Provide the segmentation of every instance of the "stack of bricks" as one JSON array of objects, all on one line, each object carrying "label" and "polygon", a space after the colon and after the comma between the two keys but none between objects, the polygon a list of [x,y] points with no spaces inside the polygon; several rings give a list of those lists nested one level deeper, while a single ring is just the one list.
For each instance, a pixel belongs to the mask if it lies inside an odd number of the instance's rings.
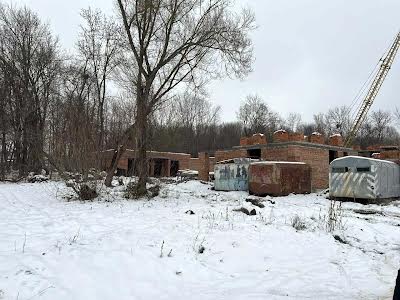
[{"label": "stack of bricks", "polygon": [[311,143],[318,144],[324,144],[325,140],[324,136],[321,134],[317,132],[313,132],[310,136],[309,138],[309,142]]},{"label": "stack of bricks", "polygon": [[289,141],[298,142],[303,142],[304,140],[304,134],[302,133],[289,133]]},{"label": "stack of bricks", "polygon": [[248,145],[258,145],[258,144],[262,145],[267,144],[267,141],[265,135],[263,134],[257,133],[259,134],[253,134],[253,136],[249,137],[248,140]]},{"label": "stack of bricks", "polygon": [[258,134],[254,134],[250,137],[242,137],[240,140],[240,146],[245,146],[258,145],[262,145],[267,144],[267,141],[265,135],[260,133],[256,133]]},{"label": "stack of bricks", "polygon": [[289,133],[284,130],[279,130],[274,133],[274,141],[275,143],[288,142],[289,140]]},{"label": "stack of bricks", "polygon": [[342,147],[344,145],[342,136],[339,134],[335,134],[329,137],[329,145],[334,146]]}]

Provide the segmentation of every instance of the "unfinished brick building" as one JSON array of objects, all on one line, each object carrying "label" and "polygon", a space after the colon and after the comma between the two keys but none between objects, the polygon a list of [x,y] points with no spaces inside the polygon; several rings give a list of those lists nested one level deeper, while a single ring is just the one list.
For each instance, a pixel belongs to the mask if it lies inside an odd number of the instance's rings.
[{"label": "unfinished brick building", "polygon": [[330,137],[328,144],[321,144],[325,139],[315,132],[309,139],[300,134],[289,134],[281,129],[274,134],[274,142],[254,145],[244,145],[235,147],[229,150],[215,151],[215,161],[221,161],[229,159],[245,157],[270,161],[282,161],[303,162],[307,164],[311,167],[311,184],[313,190],[326,189],[329,184],[329,166],[330,162],[337,158],[349,155],[358,155],[357,151],[349,148],[344,148],[342,139],[337,135]]},{"label": "unfinished brick building", "polygon": [[[208,172],[212,172],[214,167],[214,157],[210,157],[204,153],[199,153],[199,158],[192,158],[190,154],[182,153],[163,152],[153,151],[147,151],[147,156],[149,160],[148,171],[149,176],[154,177],[165,177],[176,176],[179,170],[185,170],[189,169],[199,172],[199,178],[202,180],[208,180]],[[117,168],[117,175],[130,176],[136,175],[135,165],[136,154],[135,150],[127,149],[119,160]],[[106,169],[112,158],[114,151],[111,149],[103,152],[103,168]]]}]

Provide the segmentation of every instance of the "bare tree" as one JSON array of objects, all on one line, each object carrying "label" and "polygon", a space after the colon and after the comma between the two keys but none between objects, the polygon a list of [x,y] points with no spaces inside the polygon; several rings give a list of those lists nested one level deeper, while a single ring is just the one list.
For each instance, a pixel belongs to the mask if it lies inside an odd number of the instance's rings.
[{"label": "bare tree", "polygon": [[246,97],[246,99],[240,106],[237,115],[238,120],[242,123],[244,132],[246,136],[256,133],[266,133],[270,127],[275,129],[277,123],[279,123],[279,116],[270,110],[267,104],[263,101],[261,97],[257,95],[250,95]]},{"label": "bare tree", "polygon": [[327,134],[329,130],[328,127],[330,127],[326,124],[325,115],[324,113],[317,113],[319,114],[314,114],[313,119],[314,119],[315,129],[318,132],[323,134]]},{"label": "bare tree", "polygon": [[156,0],[152,1],[140,0],[117,0],[132,59],[132,67],[135,71],[136,109],[136,136],[139,179],[136,192],[143,195],[146,191],[147,171],[146,151],[148,147],[147,135],[149,115],[163,101],[167,101],[172,91],[182,84],[186,84],[204,82],[205,76],[226,74],[242,77],[251,72],[252,54],[251,41],[249,37],[249,32],[254,26],[254,14],[249,10],[244,10],[239,14],[232,11],[231,7],[232,1],[228,0]]},{"label": "bare tree", "polygon": [[374,136],[376,139],[378,143],[382,143],[385,137],[387,137],[388,129],[391,125],[392,119],[391,113],[386,111],[378,110],[377,111],[373,111],[371,114],[371,122],[374,129]]},{"label": "bare tree", "polygon": [[400,109],[397,107],[396,107],[394,112],[393,115],[395,120],[398,127],[400,128]]},{"label": "bare tree", "polygon": [[107,87],[112,73],[118,65],[119,50],[121,49],[120,40],[120,31],[115,22],[110,18],[102,14],[100,10],[93,10],[89,8],[81,11],[81,15],[85,23],[81,28],[80,38],[78,42],[78,49],[83,61],[89,62],[86,71],[93,78],[95,90],[95,97],[97,101],[98,145],[99,150],[103,150],[104,145],[105,115],[105,108],[107,93]]},{"label": "bare tree", "polygon": [[210,150],[215,146],[216,127],[219,120],[220,106],[214,106],[204,95],[204,93],[195,93],[191,91],[186,91],[185,93],[178,95],[166,105],[157,111],[154,115],[151,128],[152,133],[151,136],[153,141],[151,146],[161,149],[171,151],[177,151],[189,153],[193,155],[197,155],[199,151]]},{"label": "bare tree", "polygon": [[13,159],[16,163],[17,168],[23,173],[27,171],[39,171],[43,164],[42,153],[45,141],[45,130],[49,104],[53,99],[55,92],[54,84],[59,74],[60,59],[57,39],[53,38],[48,25],[42,24],[37,15],[27,8],[17,8],[0,4],[0,67],[6,76],[9,89],[6,99],[9,110],[9,125],[13,131]]},{"label": "bare tree", "polygon": [[348,106],[339,106],[341,107],[336,107],[329,109],[325,116],[325,123],[327,127],[328,131],[327,134],[331,135],[329,134],[339,133],[343,136],[347,136],[351,128],[350,111]]},{"label": "bare tree", "polygon": [[286,125],[289,129],[289,130],[293,132],[297,132],[301,127],[302,119],[301,114],[292,112],[291,114],[290,112],[286,121]]}]

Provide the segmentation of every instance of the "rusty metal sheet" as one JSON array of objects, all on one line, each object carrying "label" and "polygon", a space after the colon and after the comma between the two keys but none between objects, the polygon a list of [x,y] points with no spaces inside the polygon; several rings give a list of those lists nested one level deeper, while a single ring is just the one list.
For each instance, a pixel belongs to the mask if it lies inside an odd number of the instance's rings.
[{"label": "rusty metal sheet", "polygon": [[277,196],[285,196],[294,193],[298,194],[311,193],[311,168],[304,163],[280,162],[261,162],[257,163],[251,164],[249,170],[249,193],[262,196],[268,195]]}]

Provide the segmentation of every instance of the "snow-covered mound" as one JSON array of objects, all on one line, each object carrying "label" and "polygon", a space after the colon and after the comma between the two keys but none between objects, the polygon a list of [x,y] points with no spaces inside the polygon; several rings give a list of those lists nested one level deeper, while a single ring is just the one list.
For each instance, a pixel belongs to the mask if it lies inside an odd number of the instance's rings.
[{"label": "snow-covered mound", "polygon": [[[211,190],[209,185],[192,181],[187,183],[165,185],[156,199],[139,201],[125,200],[119,195],[121,187],[108,194],[108,200],[90,202],[68,201],[62,197],[67,190],[63,184],[51,182],[36,184],[0,184],[0,299],[175,299],[375,299],[390,299],[393,292],[395,276],[400,265],[400,208],[397,203],[385,206],[345,203],[342,207],[343,218],[333,234],[326,231],[326,218],[331,202],[316,194],[291,196],[279,198],[260,198],[263,209],[245,201],[248,196],[245,192],[220,193]],[[233,210],[243,207],[256,210],[257,215],[251,216]]]}]

